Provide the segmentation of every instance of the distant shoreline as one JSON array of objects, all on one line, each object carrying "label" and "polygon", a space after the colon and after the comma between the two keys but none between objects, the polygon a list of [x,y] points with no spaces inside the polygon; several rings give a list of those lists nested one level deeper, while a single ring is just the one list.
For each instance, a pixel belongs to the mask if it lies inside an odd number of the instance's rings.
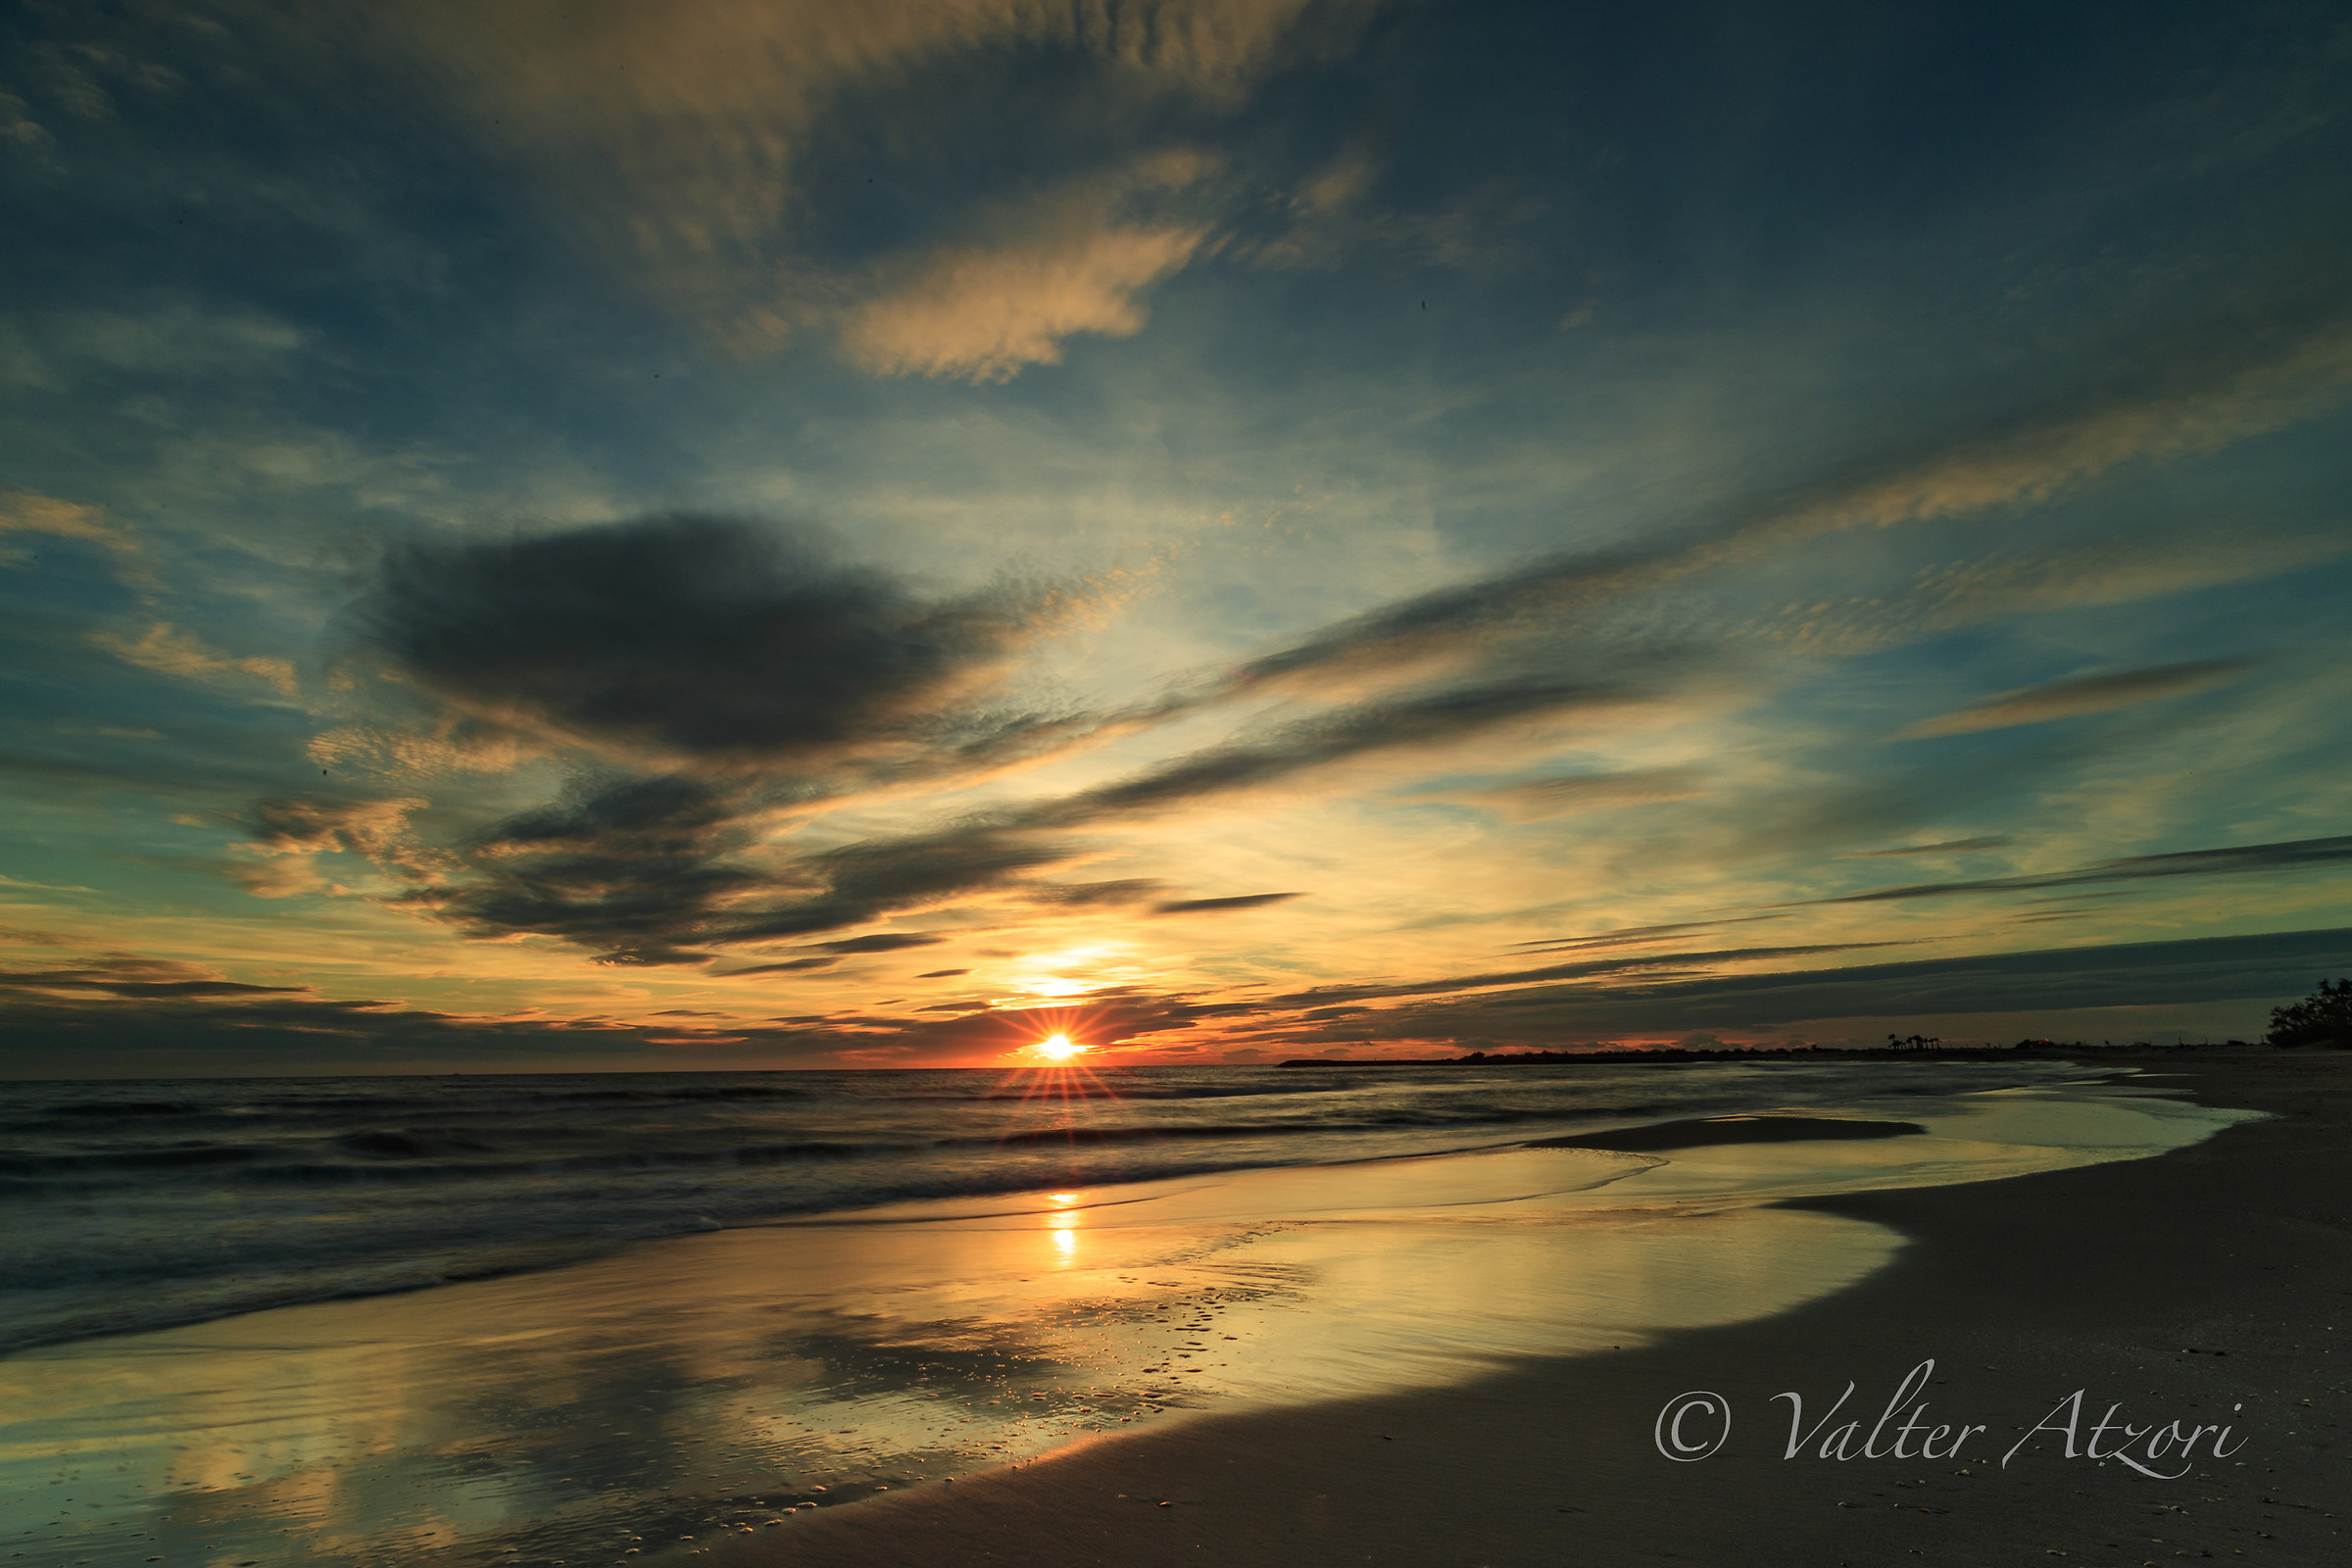
[{"label": "distant shoreline", "polygon": [[1473,1053],[1462,1056],[1415,1058],[1300,1057],[1274,1063],[1280,1067],[1612,1065],[1758,1059],[1950,1061],[1974,1061],[1995,1056],[2011,1059],[2062,1058],[2087,1054],[2133,1055],[2164,1052],[2265,1051],[2276,1049],[2259,1042],[2237,1041],[2161,1046],[2142,1043],[2109,1046],[2035,1040],[2008,1046],[1912,1048],[1906,1047],[1842,1048],[1825,1047],[1666,1048],[1614,1048],[1573,1052]]}]

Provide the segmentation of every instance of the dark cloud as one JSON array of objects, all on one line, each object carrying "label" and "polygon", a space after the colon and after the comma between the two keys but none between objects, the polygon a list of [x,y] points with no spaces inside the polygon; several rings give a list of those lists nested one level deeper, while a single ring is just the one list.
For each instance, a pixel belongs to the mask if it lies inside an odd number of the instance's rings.
[{"label": "dark cloud", "polygon": [[1441,746],[1507,724],[1622,708],[1661,694],[1654,670],[1648,683],[1602,676],[1513,670],[1484,679],[1334,710],[1265,735],[1195,753],[1115,782],[1028,808],[1022,820],[1037,826],[1065,826],[1157,810],[1238,791],[1278,783],[1305,771],[1381,752]]},{"label": "dark cloud", "polygon": [[1756,914],[1704,921],[1681,922],[1620,929],[1582,937],[1538,939],[1511,945],[1517,949],[1529,952],[1573,951],[1644,945],[1692,932],[1713,929],[1724,926],[1789,918],[1779,914]]},{"label": "dark cloud", "polygon": [[942,970],[925,972],[915,977],[924,979],[961,976],[973,972],[969,969],[944,969]]},{"label": "dark cloud", "polygon": [[1296,892],[1283,892],[1165,902],[1153,906],[1153,914],[1167,914],[1253,908],[1304,896]]},{"label": "dark cloud", "polygon": [[1278,1006],[1319,1006],[1333,1003],[1414,996],[1638,971],[1686,971],[1706,969],[1723,963],[1746,962],[1908,945],[1903,942],[1887,941],[1727,950],[1607,958],[1528,969],[1474,974],[1404,983],[1327,986],[1266,999],[1267,1004]]},{"label": "dark cloud", "polygon": [[1838,858],[1856,859],[1860,858],[1890,858],[1969,853],[2005,847],[2013,841],[2007,836],[1985,836],[1928,844],[1853,853]]},{"label": "dark cloud", "polygon": [[1103,786],[973,818],[930,833],[848,845],[795,861],[796,872],[828,884],[825,893],[736,914],[702,940],[752,940],[833,929],[954,896],[1005,887],[1025,872],[1074,858],[1086,848],[1061,836],[1067,831],[1146,815],[1282,781],[1311,769],[1385,750],[1441,745],[1490,728],[1571,712],[1616,708],[1647,694],[1620,683],[1515,675],[1481,686],[1453,688],[1340,710],[1250,740],[1199,752]]},{"label": "dark cloud", "polygon": [[480,936],[525,931],[555,936],[616,956],[671,952],[699,938],[730,904],[774,884],[772,875],[732,858],[754,843],[759,804],[754,791],[737,780],[717,783],[677,775],[577,784],[564,800],[506,820],[467,846],[467,879],[412,893],[402,901]]},{"label": "dark cloud", "polygon": [[888,572],[845,563],[815,531],[699,516],[667,516],[516,539],[416,542],[392,553],[355,619],[367,641],[416,682],[456,707],[497,720],[636,754],[760,763],[818,773],[853,758],[915,746],[986,752],[1038,719],[989,710],[975,699],[1055,598],[1039,587],[927,601]]},{"label": "dark cloud", "polygon": [[1807,906],[1897,901],[1974,893],[1992,893],[2094,883],[2187,876],[2283,873],[2340,864],[2352,858],[2352,835],[2110,859],[2080,868],[2052,872],[1893,887],[1827,899],[1800,901]]},{"label": "dark cloud", "polygon": [[[627,1054],[674,1056],[674,1052],[648,1051],[677,1025],[628,1025],[601,1019],[499,1019],[451,1014],[376,1000],[330,1001],[301,988],[234,987],[219,982],[210,989],[183,988],[61,997],[51,987],[0,985],[0,1056],[16,1071],[28,1062],[55,1076],[73,1076],[110,1058],[137,1060],[144,1070],[207,1074],[229,1070],[315,1069],[321,1061],[384,1067],[612,1057]],[[746,1049],[757,1047],[766,1058],[820,1055],[837,1043],[830,1035],[798,1027],[736,1031]]]},{"label": "dark cloud", "polygon": [[1902,731],[1905,737],[1920,738],[1966,733],[2104,712],[2144,702],[2204,691],[2243,678],[2262,662],[2252,659],[2216,659],[2078,678],[2008,692],[1950,713],[1917,723]]},{"label": "dark cloud", "polygon": [[309,988],[298,986],[269,986],[232,982],[209,976],[190,978],[143,978],[154,967],[176,969],[182,966],[124,965],[118,963],[102,963],[90,966],[22,971],[0,971],[0,993],[27,996],[60,993],[103,996],[129,1000],[179,1001],[245,998],[300,994]]},{"label": "dark cloud", "polygon": [[839,956],[817,956],[755,965],[736,969],[712,971],[715,978],[730,978],[774,973],[801,972],[826,968],[838,964],[841,960]]},{"label": "dark cloud", "polygon": [[858,843],[810,856],[793,863],[793,874],[822,885],[822,893],[756,906],[733,915],[710,939],[742,941],[807,935],[866,922],[893,912],[1013,883],[1020,873],[1066,860],[1078,852],[1072,847],[1013,831],[1005,824],[986,820],[930,833]]},{"label": "dark cloud", "polygon": [[[503,822],[473,845],[471,878],[412,896],[410,902],[481,935],[527,931],[558,936],[632,962],[704,945],[817,934],[959,897],[1015,886],[1024,874],[1073,859],[1087,848],[1065,837],[1071,830],[1166,810],[1286,780],[1305,771],[1387,750],[1439,746],[1498,726],[1617,708],[1650,694],[1622,682],[1515,673],[1491,680],[1340,709],[1247,740],[1192,754],[1104,786],[973,817],[925,833],[861,842],[793,858],[747,859],[763,819],[800,804],[794,790],[734,772],[717,778],[680,773],[578,785],[564,800]],[[1038,888],[1040,902],[1142,903],[1158,885],[1138,880]]]},{"label": "dark cloud", "polygon": [[917,933],[877,933],[860,937],[817,944],[824,951],[845,955],[892,952],[943,944],[947,939],[941,936]]}]

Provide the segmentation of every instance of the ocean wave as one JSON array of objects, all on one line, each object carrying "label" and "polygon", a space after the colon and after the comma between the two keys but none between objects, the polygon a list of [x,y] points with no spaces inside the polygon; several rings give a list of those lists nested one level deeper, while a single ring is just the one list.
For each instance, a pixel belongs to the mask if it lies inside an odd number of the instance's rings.
[{"label": "ocean wave", "polygon": [[1238,1086],[1186,1086],[1163,1088],[1111,1084],[1055,1085],[1052,1089],[1020,1093],[997,1092],[969,1097],[927,1097],[935,1102],[1010,1103],[1039,1103],[1069,1100],[1157,1102],[1264,1097],[1301,1096],[1359,1087],[1356,1083],[1322,1083],[1287,1081],[1278,1084]]}]

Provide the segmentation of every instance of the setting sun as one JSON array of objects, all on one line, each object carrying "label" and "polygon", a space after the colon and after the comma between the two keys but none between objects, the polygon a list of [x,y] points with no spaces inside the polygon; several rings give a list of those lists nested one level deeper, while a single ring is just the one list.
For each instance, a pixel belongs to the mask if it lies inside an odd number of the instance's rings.
[{"label": "setting sun", "polygon": [[1057,1060],[1065,1059],[1083,1052],[1087,1048],[1070,1040],[1066,1034],[1054,1033],[1037,1044],[1033,1049],[1041,1055]]}]

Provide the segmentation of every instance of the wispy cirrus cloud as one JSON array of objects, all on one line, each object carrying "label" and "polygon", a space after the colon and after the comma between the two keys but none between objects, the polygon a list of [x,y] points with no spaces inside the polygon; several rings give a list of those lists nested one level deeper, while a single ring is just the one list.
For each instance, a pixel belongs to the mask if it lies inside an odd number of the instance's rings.
[{"label": "wispy cirrus cloud", "polygon": [[2352,835],[2112,858],[2089,865],[2053,871],[1891,887],[1823,899],[1800,901],[1805,904],[1853,904],[1894,902],[1946,896],[2196,876],[2283,874],[2330,867],[2352,861]]},{"label": "wispy cirrus cloud", "polygon": [[1152,906],[1152,913],[1161,915],[1172,914],[1253,909],[1279,904],[1304,896],[1297,892],[1275,892],[1254,894],[1169,901]]},{"label": "wispy cirrus cloud", "polygon": [[297,680],[292,661],[280,657],[264,655],[230,656],[216,652],[191,632],[157,619],[136,639],[107,630],[91,633],[91,642],[128,663],[157,672],[190,680],[216,682],[245,678],[261,680],[288,700],[297,695]]},{"label": "wispy cirrus cloud", "polygon": [[1589,810],[1695,798],[1705,793],[1702,771],[1694,768],[1680,767],[1571,775],[1454,792],[1439,790],[1420,792],[1429,798],[1450,800],[1488,808],[1513,822],[1539,821]]},{"label": "wispy cirrus cloud", "polygon": [[100,508],[22,491],[0,493],[0,532],[38,532],[60,537],[80,539],[119,550],[135,547],[130,531]]},{"label": "wispy cirrus cloud", "polygon": [[2260,660],[2220,658],[2076,678],[2004,693],[1952,712],[1915,723],[1902,731],[1903,738],[1921,738],[1969,733],[2111,711],[2151,701],[2207,691],[2240,680],[2260,666]]},{"label": "wispy cirrus cloud", "polygon": [[2008,836],[1990,835],[1871,851],[1853,852],[1838,858],[1852,859],[1968,854],[2006,847],[2012,841]]}]

